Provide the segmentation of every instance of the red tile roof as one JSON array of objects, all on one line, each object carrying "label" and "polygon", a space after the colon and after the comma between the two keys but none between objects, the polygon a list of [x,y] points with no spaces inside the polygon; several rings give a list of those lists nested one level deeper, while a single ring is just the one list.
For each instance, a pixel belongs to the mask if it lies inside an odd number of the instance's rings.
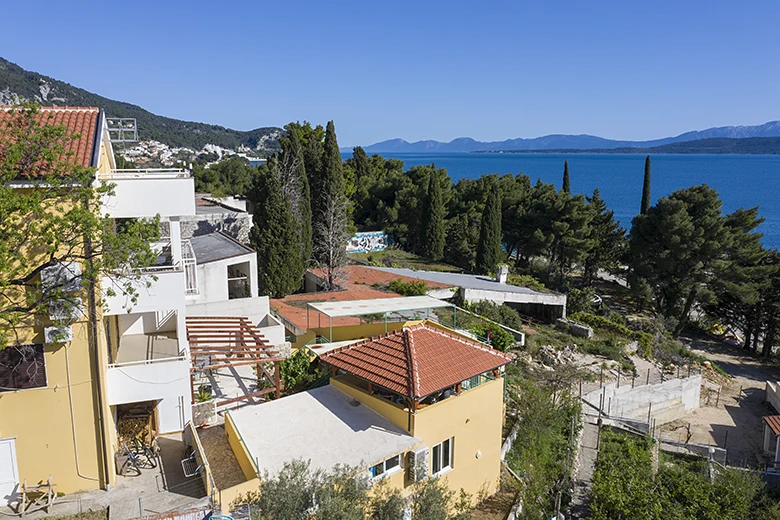
[{"label": "red tile roof", "polygon": [[[385,286],[392,280],[399,278],[407,282],[417,280],[409,277],[396,275],[360,266],[351,265],[345,269],[346,279],[340,282],[344,290],[291,295],[281,299],[272,299],[269,304],[283,319],[303,331],[307,330],[306,302],[311,302],[360,300],[398,297],[398,294],[373,287],[375,285]],[[361,323],[360,317],[333,318],[333,326],[342,326],[357,325]],[[310,311],[311,327],[318,327],[318,311]],[[430,288],[449,287],[443,284],[427,282]],[[322,270],[311,270],[315,275],[322,276]],[[322,319],[322,326],[327,326],[331,323],[326,319]]]},{"label": "red tile roof", "polygon": [[[36,120],[46,125],[64,125],[70,134],[79,134],[79,137],[70,141],[67,146],[68,152],[73,152],[68,161],[76,165],[86,167],[91,166],[99,117],[99,109],[94,107],[40,107]],[[17,116],[13,107],[0,105],[0,129],[7,125]]]},{"label": "red tile roof", "polygon": [[438,391],[455,385],[466,379],[502,366],[512,361],[513,357],[455,333],[427,323],[417,325],[339,348],[321,355],[321,360],[333,366],[371,382],[386,389],[417,400]]}]

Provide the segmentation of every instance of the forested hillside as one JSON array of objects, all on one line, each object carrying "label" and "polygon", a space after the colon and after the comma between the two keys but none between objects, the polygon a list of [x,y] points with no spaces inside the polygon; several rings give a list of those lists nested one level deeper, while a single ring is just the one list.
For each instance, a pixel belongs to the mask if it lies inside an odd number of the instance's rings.
[{"label": "forested hillside", "polygon": [[186,147],[199,150],[206,144],[212,144],[235,150],[243,145],[261,152],[272,152],[279,149],[278,138],[282,129],[274,127],[263,127],[248,131],[235,130],[216,125],[178,120],[154,114],[136,105],[109,99],[63,82],[25,69],[0,57],[0,104],[12,104],[24,100],[36,101],[43,105],[94,106],[105,109],[107,117],[122,117],[135,118],[138,124],[140,140],[154,140],[176,147]]}]

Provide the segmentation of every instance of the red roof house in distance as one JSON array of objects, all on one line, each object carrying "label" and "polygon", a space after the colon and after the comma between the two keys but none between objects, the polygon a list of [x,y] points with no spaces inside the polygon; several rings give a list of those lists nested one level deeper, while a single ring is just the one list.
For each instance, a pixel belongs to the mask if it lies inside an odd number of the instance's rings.
[{"label": "red roof house in distance", "polygon": [[[387,287],[391,281],[399,279],[406,282],[417,282],[415,278],[390,273],[351,264],[344,269],[345,277],[340,283],[341,289],[332,291],[319,291],[324,278],[320,269],[309,270],[306,274],[306,293],[290,295],[284,298],[271,300],[270,304],[276,315],[286,327],[289,335],[298,337],[305,335],[310,328],[328,326],[326,322],[310,322],[312,315],[307,316],[307,304],[318,302],[343,302],[347,301],[398,298],[398,294],[390,291]],[[359,316],[344,316],[332,319],[333,328],[364,324]],[[449,285],[427,281],[426,286],[432,290],[449,290]]]}]

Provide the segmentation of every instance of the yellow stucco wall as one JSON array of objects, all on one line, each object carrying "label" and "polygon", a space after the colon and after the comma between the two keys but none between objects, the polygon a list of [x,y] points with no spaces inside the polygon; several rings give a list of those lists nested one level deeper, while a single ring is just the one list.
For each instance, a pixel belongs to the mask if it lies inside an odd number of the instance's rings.
[{"label": "yellow stucco wall", "polygon": [[236,457],[246,479],[249,480],[257,478],[257,472],[254,461],[252,460],[251,455],[245,445],[241,440],[240,435],[233,421],[229,411],[225,413],[225,421],[224,425],[227,438],[232,450]]},{"label": "yellow stucco wall", "polygon": [[[94,366],[88,348],[89,327],[86,320],[73,325],[73,342],[44,346],[47,377],[47,388],[1,392],[0,400],[0,438],[15,437],[16,453],[20,482],[27,478],[28,485],[45,480],[51,475],[57,491],[67,493],[100,487],[99,479],[103,477],[101,450],[96,410]],[[72,409],[68,388],[68,371],[70,376],[70,389],[72,396]],[[42,333],[34,339],[42,343]]]},{"label": "yellow stucco wall", "polygon": [[[331,378],[330,384],[354,398],[421,440],[429,449],[449,438],[454,437],[453,459],[452,470],[443,475],[452,491],[458,492],[461,488],[475,497],[481,492],[491,494],[497,491],[500,472],[500,453],[502,441],[503,409],[503,379],[499,378],[432,405],[423,407],[409,417],[407,410],[379,398],[369,395],[357,385],[350,382],[350,375]],[[394,486],[404,489],[410,485],[403,472],[389,477],[388,482]],[[405,456],[404,465],[408,462]]]},{"label": "yellow stucco wall", "polygon": [[503,379],[499,378],[418,411],[415,417],[412,434],[422,440],[429,448],[449,438],[454,436],[453,469],[444,475],[447,479],[449,487],[456,492],[462,489],[475,496],[482,490],[490,494],[497,491],[500,472],[500,453],[502,441],[503,407]]},{"label": "yellow stucco wall", "polygon": [[415,416],[408,413],[408,409],[406,409],[380,398],[370,395],[356,386],[349,383],[350,376],[346,375],[330,379],[330,384],[354,398],[389,420],[396,425],[409,432],[413,430]]}]

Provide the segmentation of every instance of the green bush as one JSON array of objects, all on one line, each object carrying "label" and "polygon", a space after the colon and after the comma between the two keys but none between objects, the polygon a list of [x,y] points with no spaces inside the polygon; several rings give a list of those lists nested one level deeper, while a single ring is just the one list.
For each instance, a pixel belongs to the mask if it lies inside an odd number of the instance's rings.
[{"label": "green bush", "polygon": [[591,313],[594,309],[594,305],[593,301],[596,296],[595,289],[588,287],[589,288],[582,289],[572,288],[567,295],[567,308],[570,313],[574,314],[582,312]]},{"label": "green bush", "polygon": [[497,304],[490,301],[485,300],[472,304],[464,304],[467,310],[491,320],[521,332],[523,331],[523,324],[518,312],[507,306],[501,304]]},{"label": "green bush", "polygon": [[547,287],[540,281],[536,278],[530,275],[521,275],[513,274],[508,277],[507,282],[508,284],[531,289],[540,292],[548,292]]},{"label": "green bush", "polygon": [[589,313],[579,312],[568,316],[572,321],[579,322],[600,330],[609,332],[623,336],[633,341],[637,341],[639,345],[639,353],[643,355],[647,355],[652,351],[653,337],[649,333],[631,330],[625,325],[611,320],[605,317],[596,315]]},{"label": "green bush", "polygon": [[421,280],[412,280],[407,282],[399,278],[389,281],[388,288],[389,290],[403,296],[421,296],[426,294],[428,289],[427,284]]},{"label": "green bush", "polygon": [[515,344],[515,339],[513,335],[499,326],[485,321],[481,321],[469,327],[469,331],[483,338],[487,338],[490,334],[491,338],[491,346],[496,349],[501,351],[505,351]]}]

